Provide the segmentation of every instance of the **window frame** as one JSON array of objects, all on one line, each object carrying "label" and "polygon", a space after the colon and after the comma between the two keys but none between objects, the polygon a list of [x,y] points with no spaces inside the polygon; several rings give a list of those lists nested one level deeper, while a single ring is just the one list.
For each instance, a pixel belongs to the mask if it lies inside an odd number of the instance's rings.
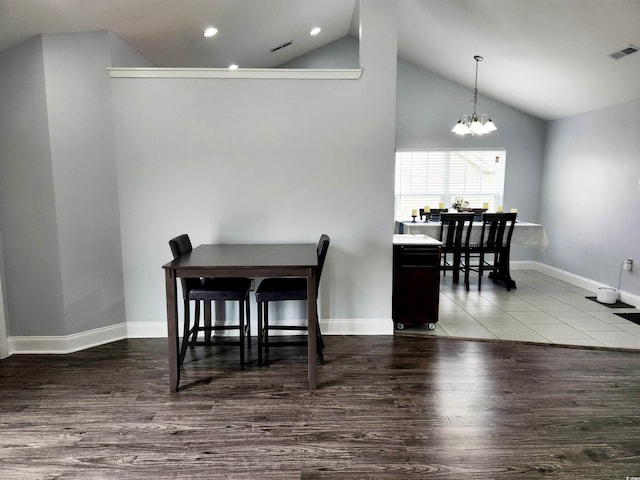
[{"label": "window frame", "polygon": [[[412,210],[418,210],[427,206],[431,208],[440,208],[441,203],[451,211],[456,196],[469,201],[469,208],[483,208],[487,202],[489,211],[496,211],[497,207],[503,205],[506,171],[507,148],[485,148],[481,149],[459,148],[455,149],[415,148],[397,148],[395,154],[394,177],[394,216],[397,221],[410,218]],[[429,182],[429,169],[436,171],[441,169],[440,178]],[[424,161],[425,166],[409,166],[410,172],[404,173],[398,170],[406,168],[408,163]],[[498,165],[494,177],[487,176],[492,165]],[[451,179],[454,169],[458,169],[458,177],[454,183]],[[467,160],[460,163],[461,158],[451,159],[456,155]],[[403,157],[415,156],[418,158],[401,158]],[[421,156],[434,158],[422,159]],[[473,163],[477,168],[474,173]],[[488,182],[492,178],[496,179],[492,182]],[[431,159],[433,165],[428,165]]]}]

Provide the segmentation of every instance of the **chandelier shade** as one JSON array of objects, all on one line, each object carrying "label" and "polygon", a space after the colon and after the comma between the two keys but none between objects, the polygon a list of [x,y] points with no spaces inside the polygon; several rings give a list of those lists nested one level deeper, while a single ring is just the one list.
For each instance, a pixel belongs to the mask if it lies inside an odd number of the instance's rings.
[{"label": "chandelier shade", "polygon": [[495,131],[497,128],[488,114],[482,114],[478,115],[476,111],[478,92],[477,86],[478,74],[478,63],[484,60],[482,56],[477,55],[473,56],[476,62],[475,80],[473,94],[471,103],[473,104],[473,113],[470,115],[465,114],[461,115],[458,121],[453,128],[451,132],[461,135],[465,135],[469,134],[474,135],[481,135]]}]

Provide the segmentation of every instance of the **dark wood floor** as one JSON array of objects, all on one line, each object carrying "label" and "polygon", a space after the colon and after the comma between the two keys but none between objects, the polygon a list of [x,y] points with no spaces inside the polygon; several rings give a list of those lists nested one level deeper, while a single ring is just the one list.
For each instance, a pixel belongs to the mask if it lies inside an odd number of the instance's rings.
[{"label": "dark wood floor", "polygon": [[387,479],[439,478],[448,479],[624,479],[628,476],[640,476],[640,353],[404,336],[332,336],[326,338],[326,365],[319,366],[319,390],[311,392],[307,389],[305,348],[273,349],[270,367],[257,368],[255,350],[249,366],[239,370],[237,348],[198,348],[188,359],[183,372],[183,391],[169,395],[164,339],[127,340],[64,356],[16,356],[0,361],[0,479],[216,479],[220,478]]}]

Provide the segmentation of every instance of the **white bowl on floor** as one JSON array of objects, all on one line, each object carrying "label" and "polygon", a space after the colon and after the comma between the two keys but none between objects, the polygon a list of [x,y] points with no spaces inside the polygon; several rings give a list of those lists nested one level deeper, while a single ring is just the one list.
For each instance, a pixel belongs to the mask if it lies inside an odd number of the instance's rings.
[{"label": "white bowl on floor", "polygon": [[612,288],[606,287],[602,287],[598,289],[597,297],[597,301],[601,303],[610,304],[614,304],[617,300],[618,294],[617,290]]}]

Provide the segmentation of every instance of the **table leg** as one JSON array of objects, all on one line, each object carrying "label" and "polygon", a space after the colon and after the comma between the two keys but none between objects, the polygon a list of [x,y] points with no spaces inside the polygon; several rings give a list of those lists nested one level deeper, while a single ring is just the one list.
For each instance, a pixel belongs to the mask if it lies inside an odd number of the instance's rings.
[{"label": "table leg", "polygon": [[500,257],[500,261],[502,266],[502,273],[503,281],[508,290],[511,290],[512,288],[516,288],[516,282],[511,278],[510,273],[510,253],[509,248],[502,253]]},{"label": "table leg", "polygon": [[497,257],[497,271],[489,273],[489,278],[495,283],[500,283],[505,285],[508,291],[509,290],[517,288],[516,283],[510,276],[510,255],[508,250],[504,252],[496,253]]},{"label": "table leg", "polygon": [[204,301],[204,326],[206,329],[204,332],[204,338],[205,342],[210,343],[211,341],[212,332],[211,328],[212,324],[212,301]]},{"label": "table leg", "polygon": [[177,289],[175,271],[169,269],[165,269],[165,280],[166,292],[167,314],[168,344],[168,353],[169,375],[170,392],[176,392],[178,389],[180,372],[178,363],[179,355],[178,353],[179,343],[176,295]]},{"label": "table leg", "polygon": [[317,389],[317,324],[318,320],[317,315],[317,291],[315,275],[316,275],[316,268],[310,269],[307,278],[307,308],[308,330],[308,374],[309,386],[311,390]]},{"label": "table leg", "polygon": [[460,253],[456,252],[453,253],[453,257],[452,270],[453,268],[452,277],[452,282],[458,284],[459,282],[460,265],[461,261],[461,257]]},{"label": "table leg", "polygon": [[[258,352],[258,366],[263,366],[263,311],[265,302],[257,303],[257,310],[258,318],[257,322]],[[268,302],[266,307],[268,309]]]}]

